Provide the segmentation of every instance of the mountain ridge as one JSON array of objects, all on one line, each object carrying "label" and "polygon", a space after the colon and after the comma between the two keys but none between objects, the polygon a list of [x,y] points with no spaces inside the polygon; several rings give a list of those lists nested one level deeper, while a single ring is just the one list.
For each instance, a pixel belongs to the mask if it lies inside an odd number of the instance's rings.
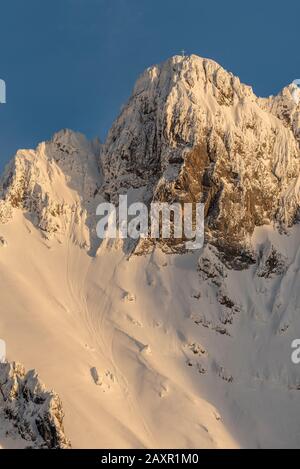
[{"label": "mountain ridge", "polygon": [[[20,150],[2,177],[0,214],[2,222],[11,217],[12,207],[23,207],[37,218],[38,226],[48,235],[67,231],[72,217],[79,221],[78,243],[89,247],[97,245],[94,225],[95,206],[104,199],[116,201],[120,193],[130,192],[132,201],[143,201],[148,204],[152,201],[187,202],[198,200],[205,204],[207,238],[221,250],[248,251],[247,240],[256,226],[268,223],[275,223],[284,228],[292,225],[298,218],[299,186],[299,107],[292,99],[292,84],[275,97],[257,98],[249,86],[241,84],[239,79],[213,61],[195,56],[175,56],[161,65],[148,68],[137,81],[131,97],[112,127],[105,142],[101,144],[97,141],[88,142],[81,134],[66,130],[56,133],[51,141],[38,145],[37,150]],[[67,219],[64,226],[60,226],[62,218]],[[40,167],[43,158],[45,167]],[[39,183],[43,171],[44,179]],[[226,241],[229,237],[231,246]],[[47,177],[50,183],[47,188]]]}]

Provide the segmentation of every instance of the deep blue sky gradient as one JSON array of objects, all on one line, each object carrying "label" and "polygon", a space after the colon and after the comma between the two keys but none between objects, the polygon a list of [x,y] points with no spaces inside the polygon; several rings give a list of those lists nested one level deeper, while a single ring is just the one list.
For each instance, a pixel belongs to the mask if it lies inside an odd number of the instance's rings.
[{"label": "deep blue sky gradient", "polygon": [[89,138],[99,136],[103,140],[112,122],[129,96],[137,76],[147,67],[180,52],[184,48],[188,55],[192,53],[212,58],[241,78],[243,82],[252,85],[256,93],[263,96],[276,93],[284,86],[300,76],[300,49],[299,32],[300,0],[273,1],[269,0],[205,0],[0,0],[0,77],[7,83],[7,104],[0,106],[0,170],[18,148],[35,147],[38,142],[49,138],[56,131],[66,127],[85,133]]}]

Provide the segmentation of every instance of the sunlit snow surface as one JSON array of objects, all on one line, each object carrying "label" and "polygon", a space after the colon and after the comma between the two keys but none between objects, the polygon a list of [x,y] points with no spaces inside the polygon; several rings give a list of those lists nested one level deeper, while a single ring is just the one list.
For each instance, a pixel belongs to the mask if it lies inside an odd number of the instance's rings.
[{"label": "sunlit snow surface", "polygon": [[0,331],[7,343],[8,359],[21,361],[28,368],[36,368],[46,385],[59,393],[64,405],[66,433],[74,447],[282,447],[299,446],[299,368],[291,362],[291,341],[300,336],[299,307],[299,227],[294,227],[287,236],[277,234],[267,226],[255,231],[254,242],[267,248],[270,243],[285,257],[284,273],[267,278],[257,276],[255,265],[244,271],[226,270],[221,286],[236,306],[232,324],[226,324],[226,333],[220,332],[223,305],[217,300],[217,287],[209,280],[203,280],[197,269],[199,255],[215,261],[214,254],[206,248],[205,252],[170,256],[157,250],[151,255],[126,257],[121,247],[102,245],[94,258],[70,242],[45,241],[40,233],[19,212],[13,221],[1,227],[1,233],[9,244],[0,252],[1,298]]}]

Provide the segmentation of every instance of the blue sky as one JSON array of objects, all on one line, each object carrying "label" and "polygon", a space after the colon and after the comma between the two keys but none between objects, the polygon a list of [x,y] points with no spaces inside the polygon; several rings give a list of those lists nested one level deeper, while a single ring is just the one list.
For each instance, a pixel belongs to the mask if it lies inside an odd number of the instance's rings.
[{"label": "blue sky", "polygon": [[0,169],[18,148],[35,147],[38,142],[49,138],[56,131],[66,127],[83,132],[89,137],[99,136],[103,140],[113,120],[130,94],[136,78],[146,67],[179,53],[184,48],[188,55],[192,53],[212,58],[240,77],[242,81],[252,85],[258,95],[276,94],[283,86],[300,76],[299,30],[300,0],[273,1],[217,0],[212,1],[188,0],[1,0],[0,7],[1,26],[0,31],[0,78],[5,80],[7,85],[7,104],[0,106]]}]

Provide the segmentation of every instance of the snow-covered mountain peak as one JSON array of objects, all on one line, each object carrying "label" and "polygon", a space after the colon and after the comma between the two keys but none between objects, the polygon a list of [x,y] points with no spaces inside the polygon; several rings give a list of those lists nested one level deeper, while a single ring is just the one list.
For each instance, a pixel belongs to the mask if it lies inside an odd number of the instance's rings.
[{"label": "snow-covered mountain peak", "polygon": [[298,86],[293,82],[292,83],[283,88],[278,95],[260,99],[260,103],[265,110],[271,113],[280,119],[284,125],[290,129],[293,133],[299,145],[300,142],[300,90]]},{"label": "snow-covered mountain peak", "polygon": [[289,85],[277,97],[257,98],[250,87],[241,83],[239,79],[215,62],[195,55],[181,56],[177,55],[160,64],[148,68],[137,81],[130,99],[114,123],[104,144],[100,145],[99,141],[88,141],[82,134],[66,129],[56,133],[51,140],[40,144],[36,150],[20,150],[7,168],[1,183],[0,217],[3,221],[11,218],[14,208],[24,209],[47,237],[78,231],[77,240],[82,246],[90,246],[95,238],[95,207],[102,197],[116,202],[119,194],[131,191],[133,199],[189,202],[195,200],[205,202],[207,237],[221,248],[228,248],[228,239],[235,249],[245,248],[255,226],[274,222],[286,226],[293,224],[298,216],[299,185],[298,178],[300,165],[298,140],[300,127],[298,107],[293,99],[294,85]]},{"label": "snow-covered mountain peak", "polygon": [[295,136],[300,128],[295,124],[293,128],[287,126],[282,116],[272,110],[267,101],[256,97],[250,87],[241,83],[239,79],[213,61],[193,56],[176,56],[159,65],[148,68],[138,80],[131,97],[112,127],[101,150],[105,183],[104,189],[111,199],[116,200],[118,194],[133,188],[142,190],[145,200],[186,201],[198,200],[204,202],[206,207],[207,235],[220,246],[228,247],[228,240],[240,250],[241,246],[245,246],[255,227],[262,224],[275,222],[286,226],[295,222],[299,196],[297,183],[300,165],[298,140]]},{"label": "snow-covered mountain peak", "polygon": [[55,134],[51,140],[39,144],[36,150],[19,150],[16,155],[6,168],[0,183],[0,218],[3,223],[12,218],[14,211],[20,209],[26,212],[32,223],[40,228],[46,237],[67,234],[75,237],[80,244],[89,246],[92,227],[88,227],[90,217],[95,215],[94,203],[102,180],[99,164],[100,143],[96,141],[89,142],[82,134],[73,132],[69,130],[64,130]]},{"label": "snow-covered mountain peak", "polygon": [[162,98],[168,94],[170,86],[176,84],[180,85],[183,89],[191,90],[199,95],[207,92],[216,93],[217,89],[225,91],[225,89],[232,88],[233,93],[239,98],[246,97],[256,99],[251,87],[240,83],[240,79],[227,71],[216,62],[210,59],[202,58],[196,55],[184,56],[175,55],[161,64],[150,67],[145,71],[137,81],[132,95],[138,94],[144,90],[149,90],[150,94],[154,85],[158,85]]},{"label": "snow-covered mountain peak", "polygon": [[87,140],[84,134],[79,132],[75,132],[69,129],[64,129],[56,133],[55,133],[49,143],[51,143],[57,147],[61,151],[74,156],[74,154],[82,154],[82,156],[91,152],[100,152],[100,142],[96,139],[92,141]]},{"label": "snow-covered mountain peak", "polygon": [[276,97],[257,98],[250,87],[241,83],[239,79],[212,60],[193,55],[172,57],[162,64],[149,67],[137,81],[131,97],[112,127],[104,144],[94,141],[90,142],[81,134],[65,129],[55,134],[51,140],[40,144],[36,150],[20,150],[8,167],[0,185],[1,196],[0,215],[2,221],[10,218],[15,207],[25,210],[46,236],[77,232],[77,241],[83,246],[90,246],[95,238],[95,207],[103,197],[116,202],[120,193],[131,192],[131,199],[148,202],[152,200],[189,202],[197,200],[205,203],[207,237],[221,249],[235,246],[235,250],[245,249],[255,226],[275,222],[285,227],[293,224],[298,216],[299,187],[298,180],[300,166],[298,137],[300,127],[298,107],[292,99],[292,84]]}]

